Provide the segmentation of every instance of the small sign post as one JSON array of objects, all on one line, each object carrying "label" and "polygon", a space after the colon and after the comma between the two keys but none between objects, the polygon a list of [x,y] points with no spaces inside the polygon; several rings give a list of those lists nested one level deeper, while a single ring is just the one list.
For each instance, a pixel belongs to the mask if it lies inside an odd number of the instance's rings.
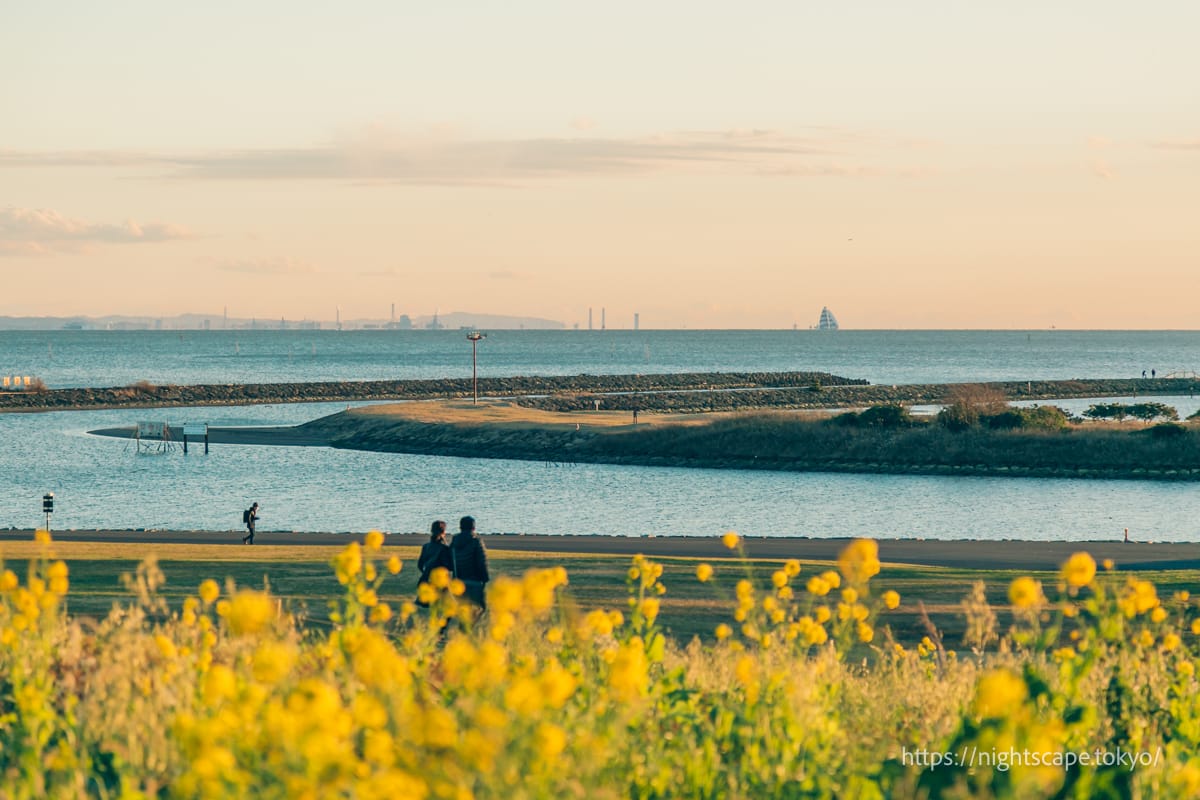
[{"label": "small sign post", "polygon": [[50,520],[51,516],[54,511],[54,492],[48,492],[43,497],[43,510],[46,520],[45,529],[48,533],[50,530]]}]

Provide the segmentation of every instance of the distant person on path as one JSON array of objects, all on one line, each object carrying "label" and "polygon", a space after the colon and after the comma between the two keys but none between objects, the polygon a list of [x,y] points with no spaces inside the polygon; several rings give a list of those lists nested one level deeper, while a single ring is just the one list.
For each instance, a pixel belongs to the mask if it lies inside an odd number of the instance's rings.
[{"label": "distant person on path", "polygon": [[481,608],[485,607],[485,587],[490,577],[486,550],[476,531],[475,519],[470,516],[463,516],[460,521],[460,532],[454,536],[450,546],[453,576],[462,581],[466,587],[465,596]]},{"label": "distant person on path", "polygon": [[638,424],[638,411],[635,407],[632,412],[633,420],[633,424],[636,425]]},{"label": "distant person on path", "polygon": [[1142,379],[1145,379],[1147,377],[1147,373],[1146,370],[1143,370],[1141,375]]},{"label": "distant person on path", "polygon": [[436,567],[443,567],[449,572],[453,572],[453,563],[446,531],[446,522],[441,520],[436,520],[431,525],[431,538],[429,542],[423,545],[417,561],[419,576],[418,585],[429,581],[429,575]]},{"label": "distant person on path", "polygon": [[1151,379],[1155,379],[1156,377],[1156,370],[1152,368],[1151,371]]},{"label": "distant person on path", "polygon": [[1124,543],[1128,543],[1130,542],[1129,535],[1129,529],[1125,527],[1124,532]]},{"label": "distant person on path", "polygon": [[259,505],[256,501],[252,506],[243,513],[243,519],[248,531],[247,535],[242,538],[243,544],[253,544],[258,514]]}]

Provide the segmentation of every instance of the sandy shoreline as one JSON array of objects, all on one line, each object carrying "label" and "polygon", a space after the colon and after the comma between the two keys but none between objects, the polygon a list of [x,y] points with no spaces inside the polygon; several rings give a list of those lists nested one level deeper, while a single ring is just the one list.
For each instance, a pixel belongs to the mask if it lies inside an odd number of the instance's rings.
[{"label": "sandy shoreline", "polygon": [[[884,562],[967,569],[1055,570],[1074,552],[1087,551],[1099,561],[1110,557],[1121,569],[1200,569],[1200,543],[1125,543],[1118,541],[1067,542],[951,540],[880,540],[880,557]],[[731,556],[716,537],[661,536],[655,537],[616,537],[573,535],[529,535],[499,534],[483,536],[489,549],[498,551],[585,554],[613,556],[641,554],[663,557],[721,558]],[[225,544],[241,547],[241,531],[79,531],[54,532],[56,541],[155,544]],[[773,559],[834,560],[849,540],[781,537],[746,538],[746,551],[751,557]],[[259,532],[254,546],[340,545],[361,534]],[[428,540],[426,534],[392,534],[387,537],[388,546],[419,546]],[[0,530],[0,541],[28,541],[34,534],[29,530]]]}]

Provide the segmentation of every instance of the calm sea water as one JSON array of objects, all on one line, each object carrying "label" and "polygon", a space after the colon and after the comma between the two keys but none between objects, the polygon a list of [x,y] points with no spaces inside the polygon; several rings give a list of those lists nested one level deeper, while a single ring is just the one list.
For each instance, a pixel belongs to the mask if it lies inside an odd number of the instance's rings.
[{"label": "calm sea water", "polygon": [[[1176,370],[1200,370],[1200,332],[970,331],[607,331],[493,331],[479,346],[480,376],[662,373],[704,371],[825,371],[878,383],[904,383],[1132,377],[1154,368],[1161,375]],[[471,347],[460,331],[160,331],[0,331],[0,374],[39,375],[50,387],[123,386],[140,380],[181,384],[468,377],[471,369]]]},{"label": "calm sea water", "polygon": [[[291,447],[214,446],[211,453],[145,455],[123,440],[88,436],[86,430],[150,419],[218,425],[277,425],[303,422],[345,408],[341,403],[218,408],[0,414],[0,527],[31,527],[40,523],[40,495],[53,490],[58,498],[55,528],[240,529],[240,510],[256,500],[263,505],[262,530],[317,531],[426,531],[430,519],[475,514],[484,532],[714,535],[732,528],[751,535],[778,535],[1073,540],[1119,537],[1126,526],[1136,538],[1169,541],[1200,540],[1200,494],[1195,485],[1148,482],[747,472],[591,465],[557,466],[526,462],[445,458]],[[613,373],[730,370],[823,370],[882,383],[1135,376],[1153,367],[1160,373],[1200,366],[1200,332],[843,332],[828,334],[806,331],[539,332],[497,331],[479,349],[483,375]],[[470,347],[460,332],[62,332],[0,332],[0,374],[36,374],[52,386],[124,385],[137,380],[178,383],[443,377],[470,375]],[[1195,398],[1160,398],[1186,415],[1200,407]],[[1062,404],[1081,411],[1087,401]]]},{"label": "calm sea water", "polygon": [[373,527],[399,532],[425,531],[431,519],[476,514],[483,532],[716,535],[731,528],[752,535],[778,535],[1070,540],[1119,537],[1125,526],[1138,538],[1188,542],[1200,538],[1200,493],[1194,484],[1106,481],[751,472],[591,465],[559,466],[513,461],[431,457],[294,447],[214,446],[209,454],[139,455],[131,442],[86,435],[86,430],[147,419],[206,421],[215,425],[273,425],[297,423],[343,409],[344,403],[222,408],[0,414],[0,526],[31,527],[40,523],[40,495],[56,492],[56,528],[240,529],[240,510],[256,500],[263,506],[262,530],[363,531]]}]

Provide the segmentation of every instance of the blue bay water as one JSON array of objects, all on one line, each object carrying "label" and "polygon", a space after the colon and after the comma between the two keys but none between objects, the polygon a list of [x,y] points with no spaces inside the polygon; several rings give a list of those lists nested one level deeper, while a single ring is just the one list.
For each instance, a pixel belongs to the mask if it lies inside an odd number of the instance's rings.
[{"label": "blue bay water", "polygon": [[252,425],[292,424],[344,409],[344,403],[229,408],[61,412],[0,415],[0,526],[32,527],[40,523],[40,496],[53,490],[58,498],[55,528],[239,529],[241,509],[258,500],[263,506],[261,530],[362,531],[375,527],[397,532],[425,531],[431,519],[476,514],[484,532],[620,535],[664,534],[715,535],[729,529],[760,536],[784,535],[1066,540],[1113,539],[1127,526],[1136,538],[1166,541],[1195,541],[1200,518],[1200,494],[1194,484],[1108,481],[785,473],[589,465],[563,466],[514,461],[415,456],[315,448],[216,445],[207,457],[194,448],[191,454],[139,455],[131,442],[87,435],[86,430],[146,419]]},{"label": "blue bay water", "polygon": [[[492,331],[479,347],[480,376],[670,373],[675,372],[816,370],[887,384],[1005,380],[1136,377],[1153,368],[1160,376],[1175,370],[1200,370],[1200,332],[1048,331],[660,331]],[[461,331],[237,331],[0,331],[0,374],[37,375],[53,388],[85,386],[123,386],[140,380],[180,384],[470,377],[472,349]]]},{"label": "blue bay water", "polygon": [[[39,525],[41,494],[57,493],[56,528],[240,529],[240,510],[256,499],[263,506],[262,530],[317,531],[424,531],[431,519],[475,514],[485,532],[714,535],[730,528],[761,537],[783,535],[1066,540],[1117,539],[1127,526],[1136,539],[1196,541],[1200,524],[1200,492],[1190,483],[753,472],[588,465],[560,466],[526,462],[430,457],[291,447],[214,446],[211,453],[144,455],[126,441],[89,436],[86,430],[149,419],[229,425],[293,425],[345,408],[341,403],[216,408],[0,414],[0,528]],[[843,331],[832,335],[806,331],[662,331],[550,332],[496,331],[480,347],[481,375],[760,370],[823,370],[883,383],[1138,376],[1144,370],[1194,369],[1200,360],[1200,334],[1191,332],[1103,332]],[[144,379],[163,384],[457,377],[470,375],[470,347],[460,332],[55,332],[0,332],[0,374],[36,374],[52,386],[122,385]],[[1200,406],[1196,398],[1161,398],[1186,415]]]}]

